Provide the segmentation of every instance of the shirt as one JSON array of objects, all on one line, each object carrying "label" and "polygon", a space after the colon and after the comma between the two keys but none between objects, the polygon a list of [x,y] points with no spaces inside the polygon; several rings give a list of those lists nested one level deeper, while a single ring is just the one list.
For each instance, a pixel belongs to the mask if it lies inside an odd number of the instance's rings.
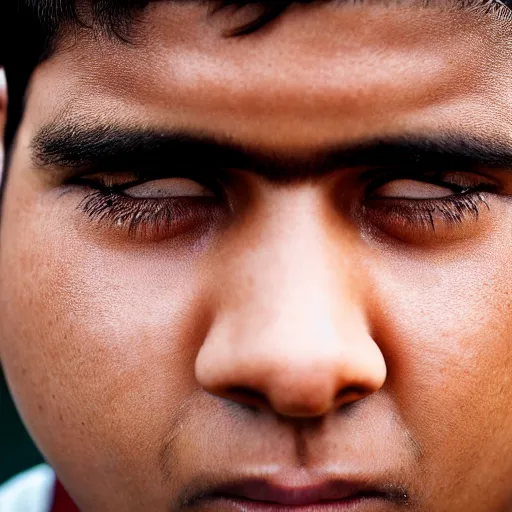
[{"label": "shirt", "polygon": [[75,506],[49,466],[45,465],[40,465],[13,478],[0,487],[0,512],[78,512],[77,506]]}]

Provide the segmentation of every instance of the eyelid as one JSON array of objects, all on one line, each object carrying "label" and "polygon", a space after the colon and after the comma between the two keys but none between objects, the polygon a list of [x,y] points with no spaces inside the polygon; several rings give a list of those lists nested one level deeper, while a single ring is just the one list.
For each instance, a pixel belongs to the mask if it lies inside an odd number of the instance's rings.
[{"label": "eyelid", "polygon": [[82,200],[78,206],[79,210],[86,215],[96,229],[105,229],[122,237],[130,240],[154,242],[173,238],[186,233],[204,234],[210,228],[217,224],[226,212],[225,205],[215,197],[202,196],[188,197],[171,197],[163,199],[136,199],[120,194],[105,193],[99,190],[91,190]]},{"label": "eyelid", "polygon": [[453,190],[453,194],[463,194],[474,190],[490,192],[496,192],[500,187],[500,183],[495,179],[478,171],[437,170],[407,169],[387,169],[378,168],[365,172],[362,176],[368,185],[366,188],[366,193],[367,197],[371,197],[373,193],[383,186],[397,180],[409,180],[416,181],[448,188]]},{"label": "eyelid", "polygon": [[[119,173],[83,172],[69,180],[69,184],[73,185],[84,186],[103,191],[105,193],[120,193],[124,188],[137,185],[145,181],[136,177],[131,180],[119,180],[117,183],[113,178],[115,173],[120,175],[127,176],[128,173]],[[136,176],[133,173],[132,177]]]},{"label": "eyelid", "polygon": [[149,169],[112,172],[91,171],[82,173],[69,183],[78,185],[87,186],[105,193],[116,194],[121,194],[130,188],[156,181],[167,179],[185,179],[196,182],[212,191],[213,194],[219,196],[223,194],[223,188],[220,180],[214,170],[207,172],[200,170],[181,167],[177,170],[171,168],[161,169]]},{"label": "eyelid", "polygon": [[453,195],[454,191],[450,185],[440,184],[435,184],[408,179],[392,180],[384,184],[372,193],[373,197],[385,199],[412,199],[416,200],[431,199],[439,199]]},{"label": "eyelid", "polygon": [[197,181],[186,178],[162,178],[157,180],[144,181],[144,182],[129,186],[123,186],[123,195],[136,199],[161,199],[187,197],[215,197],[215,193],[208,187]]},{"label": "eyelid", "polygon": [[[123,189],[128,187],[135,186],[139,184],[145,182],[139,178],[135,177],[135,179],[128,180],[126,179],[115,179],[125,177],[127,173],[108,173],[103,175],[99,174],[88,177],[88,181],[93,181],[103,186],[108,189]],[[96,181],[93,177],[97,176]]]}]

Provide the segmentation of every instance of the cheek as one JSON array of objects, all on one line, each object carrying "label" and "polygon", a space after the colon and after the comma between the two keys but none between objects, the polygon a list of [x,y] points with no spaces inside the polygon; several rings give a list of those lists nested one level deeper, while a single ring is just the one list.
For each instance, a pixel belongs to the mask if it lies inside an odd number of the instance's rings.
[{"label": "cheek", "polygon": [[[209,315],[204,299],[208,272],[199,255],[189,257],[179,249],[160,246],[156,249],[111,249],[84,242],[70,229],[63,230],[47,213],[48,220],[37,225],[18,219],[11,224],[25,227],[21,237],[4,230],[5,248],[1,255],[3,306],[9,311],[1,317],[9,319],[1,325],[3,364],[22,415],[36,441],[51,463],[75,482],[101,478],[106,472],[113,476],[122,464],[123,471],[139,475],[138,485],[155,485],[154,469],[163,438],[169,435],[169,430],[181,405],[195,388],[194,361],[208,326]],[[95,472],[93,476],[73,462],[85,457]]]},{"label": "cheek", "polygon": [[[379,282],[378,301],[373,310],[375,337],[379,343],[388,363],[387,389],[397,402],[400,412],[413,436],[423,448],[422,452],[428,466],[440,469],[430,474],[434,478],[448,474],[459,475],[462,482],[470,482],[474,472],[474,485],[496,478],[496,470],[512,474],[512,468],[503,468],[503,450],[512,440],[512,380],[510,376],[512,365],[512,268],[509,263],[512,256],[512,241],[506,228],[492,241],[460,251],[453,257],[433,254],[427,258],[410,256],[385,258],[374,272],[375,282]],[[436,481],[434,485],[441,489],[446,481]],[[480,463],[483,453],[485,461]]]}]

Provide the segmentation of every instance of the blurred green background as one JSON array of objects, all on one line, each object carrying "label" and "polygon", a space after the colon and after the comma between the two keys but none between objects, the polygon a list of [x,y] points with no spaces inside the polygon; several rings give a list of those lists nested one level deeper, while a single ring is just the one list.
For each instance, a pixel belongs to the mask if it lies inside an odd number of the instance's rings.
[{"label": "blurred green background", "polygon": [[4,378],[0,369],[0,484],[7,480],[12,476],[41,462],[42,459],[23,426],[10,397]]}]

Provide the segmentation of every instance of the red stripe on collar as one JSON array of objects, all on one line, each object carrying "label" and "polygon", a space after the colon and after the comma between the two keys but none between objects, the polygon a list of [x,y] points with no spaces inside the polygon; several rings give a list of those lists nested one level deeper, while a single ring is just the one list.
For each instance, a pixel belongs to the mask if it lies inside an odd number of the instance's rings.
[{"label": "red stripe on collar", "polygon": [[54,501],[51,512],[80,512],[76,506],[71,499],[64,488],[58,480],[55,487]]}]

